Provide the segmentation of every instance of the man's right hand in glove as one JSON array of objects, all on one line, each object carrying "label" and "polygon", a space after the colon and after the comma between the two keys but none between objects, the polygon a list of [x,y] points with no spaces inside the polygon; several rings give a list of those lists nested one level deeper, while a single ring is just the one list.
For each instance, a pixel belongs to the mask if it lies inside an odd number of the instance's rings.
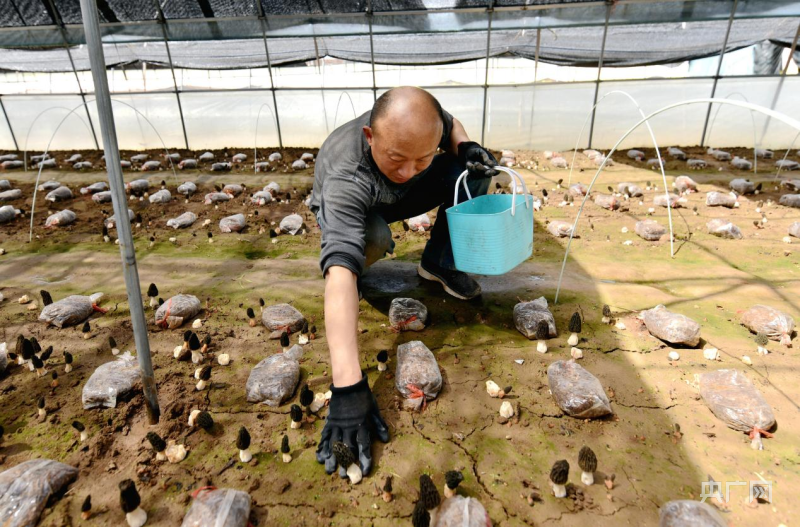
[{"label": "man's right hand in glove", "polygon": [[[330,386],[332,394],[329,405],[329,412],[316,453],[317,461],[325,464],[325,469],[328,474],[332,474],[338,465],[333,454],[333,443],[342,442],[349,447],[358,461],[364,476],[370,472],[372,463],[371,445],[373,437],[377,436],[384,444],[390,440],[387,426],[380,414],[376,400],[370,389],[367,376],[362,371],[362,379],[354,385],[343,387]],[[340,477],[346,478],[346,467],[339,467]]]}]

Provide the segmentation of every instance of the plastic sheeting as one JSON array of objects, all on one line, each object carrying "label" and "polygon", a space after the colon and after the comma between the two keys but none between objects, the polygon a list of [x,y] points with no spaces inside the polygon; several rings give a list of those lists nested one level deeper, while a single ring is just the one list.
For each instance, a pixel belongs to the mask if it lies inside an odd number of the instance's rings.
[{"label": "plastic sheeting", "polygon": [[163,328],[168,328],[173,329],[179,327],[189,319],[197,315],[201,310],[201,304],[199,299],[193,295],[178,294],[170,298],[163,304],[158,309],[155,315],[155,324]]},{"label": "plastic sheeting", "polygon": [[196,496],[193,500],[189,510],[184,517],[181,527],[204,527],[210,525],[217,527],[246,527],[249,521],[251,498],[246,492],[232,489],[212,489],[197,491]]},{"label": "plastic sheeting", "polygon": [[[484,11],[443,16],[439,13],[411,16],[373,17],[373,31],[381,38],[373,39],[375,62],[379,64],[443,64],[484,58],[486,54],[488,16]],[[549,27],[541,35],[539,59],[552,64],[584,66],[597,64],[601,49],[594,43],[602,38],[604,17],[588,20],[579,10],[561,11],[562,19],[503,13],[493,25],[490,56],[511,55],[534,59],[538,27]],[[609,26],[604,59],[604,66],[627,66],[676,62],[717,54],[728,25],[726,17],[716,20],[652,23],[646,18]],[[268,66],[258,20],[168,25],[171,57],[175,67],[202,69],[224,69]],[[370,38],[365,17],[322,20],[312,25],[307,18],[270,20],[267,29],[268,38],[272,66],[310,60],[325,56],[360,62],[370,62]],[[107,66],[117,66],[139,62],[169,67],[169,59],[157,24],[153,23],[127,27],[114,35],[115,42],[125,42],[125,46],[105,44]],[[753,45],[768,39],[782,43],[793,38],[798,23],[791,17],[758,19],[734,25],[728,40],[728,51]],[[0,61],[4,68],[17,71],[72,71],[63,49],[47,50],[1,50]],[[5,32],[0,37],[0,45],[17,46],[27,37],[47,42],[48,36],[31,36]],[[87,49],[83,46],[70,49],[77,70],[90,70]],[[79,29],[72,37],[72,43],[83,43],[83,33]],[[725,3],[723,9],[727,16],[731,7]],[[144,33],[151,42],[141,42]]]},{"label": "plastic sheeting", "polygon": [[82,402],[85,410],[100,407],[115,408],[119,397],[131,391],[141,378],[141,373],[136,359],[129,352],[114,360],[98,367],[84,385],[82,393]]},{"label": "plastic sheeting", "polygon": [[435,399],[442,388],[443,380],[437,361],[432,352],[420,341],[412,341],[399,346],[397,350],[395,381],[395,387],[404,396],[404,407],[418,409],[424,408],[426,400]]},{"label": "plastic sheeting", "polygon": [[46,459],[35,459],[26,461],[0,473],[0,524],[6,527],[26,527],[38,524],[39,517],[51,498],[60,495],[63,487],[69,484],[78,477],[78,469],[62,463]]},{"label": "plastic sheeting", "polygon": [[547,373],[550,390],[556,403],[567,415],[577,418],[586,419],[603,417],[612,413],[610,402],[602,387],[600,381],[593,375],[574,361],[555,361],[547,368]]},{"label": "plastic sheeting", "polygon": [[246,393],[247,401],[253,403],[263,403],[269,406],[278,406],[291,397],[297,386],[300,375],[300,369],[299,360],[303,354],[302,346],[296,345],[284,353],[277,353],[259,362],[252,370],[246,383]]}]

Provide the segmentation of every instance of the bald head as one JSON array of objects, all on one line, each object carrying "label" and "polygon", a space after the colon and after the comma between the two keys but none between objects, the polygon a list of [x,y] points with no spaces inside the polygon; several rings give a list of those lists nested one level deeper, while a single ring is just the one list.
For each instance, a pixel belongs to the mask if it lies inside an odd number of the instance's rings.
[{"label": "bald head", "polygon": [[364,127],[364,133],[372,150],[373,157],[381,171],[391,180],[397,183],[403,183],[424,170],[429,166],[441,140],[444,126],[441,106],[434,96],[422,89],[413,87],[399,87],[387,91],[376,102],[371,113],[369,126]]},{"label": "bald head", "polygon": [[434,128],[438,125],[442,125],[442,107],[436,98],[428,92],[420,88],[409,86],[390,89],[379,97],[375,103],[371,112],[370,125],[374,131],[380,128],[382,120],[386,120],[395,125],[410,125],[415,123]]}]

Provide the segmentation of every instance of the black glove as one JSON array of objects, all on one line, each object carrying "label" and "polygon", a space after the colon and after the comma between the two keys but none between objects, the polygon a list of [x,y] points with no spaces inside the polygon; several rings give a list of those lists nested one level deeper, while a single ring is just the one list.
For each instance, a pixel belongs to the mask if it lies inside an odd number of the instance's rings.
[{"label": "black glove", "polygon": [[[386,424],[380,415],[376,400],[370,389],[367,376],[362,371],[362,380],[353,385],[345,387],[330,386],[332,394],[329,405],[329,412],[316,453],[317,462],[325,464],[325,470],[329,475],[336,469],[337,463],[332,451],[333,443],[341,441],[348,446],[359,461],[362,472],[365,477],[370,472],[372,462],[371,443],[374,432],[383,443],[389,442],[389,432]],[[339,473],[342,478],[346,478],[346,467],[339,467]]]},{"label": "black glove", "polygon": [[462,142],[458,144],[458,158],[460,163],[465,166],[468,171],[470,177],[475,177],[489,178],[499,174],[498,170],[491,168],[497,166],[497,161],[493,155],[476,142],[469,141],[467,142]]}]

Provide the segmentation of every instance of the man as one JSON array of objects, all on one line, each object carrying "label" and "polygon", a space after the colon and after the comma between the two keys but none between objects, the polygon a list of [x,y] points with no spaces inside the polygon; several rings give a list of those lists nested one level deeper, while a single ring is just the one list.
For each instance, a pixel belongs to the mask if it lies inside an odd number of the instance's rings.
[{"label": "man", "polygon": [[[317,459],[330,475],[336,468],[332,444],[340,440],[350,447],[358,458],[364,475],[371,469],[371,443],[373,431],[383,443],[389,441],[389,434],[359,363],[357,340],[359,278],[364,269],[393,250],[394,244],[388,224],[415,216],[439,207],[436,221],[417,271],[422,278],[441,283],[447,293],[460,299],[472,299],[481,293],[479,285],[466,274],[455,270],[445,210],[452,205],[456,180],[466,168],[469,172],[467,182],[472,197],[486,194],[492,176],[497,175],[495,158],[478,144],[470,141],[461,123],[444,110],[433,96],[420,88],[402,87],[389,90],[377,100],[372,110],[335,130],[322,145],[316,160],[314,189],[310,205],[322,230],[320,265],[326,281],[324,311],[333,382],[328,416],[317,451]],[[345,467],[339,467],[340,477],[346,477]],[[467,199],[462,187],[458,201]]]}]

